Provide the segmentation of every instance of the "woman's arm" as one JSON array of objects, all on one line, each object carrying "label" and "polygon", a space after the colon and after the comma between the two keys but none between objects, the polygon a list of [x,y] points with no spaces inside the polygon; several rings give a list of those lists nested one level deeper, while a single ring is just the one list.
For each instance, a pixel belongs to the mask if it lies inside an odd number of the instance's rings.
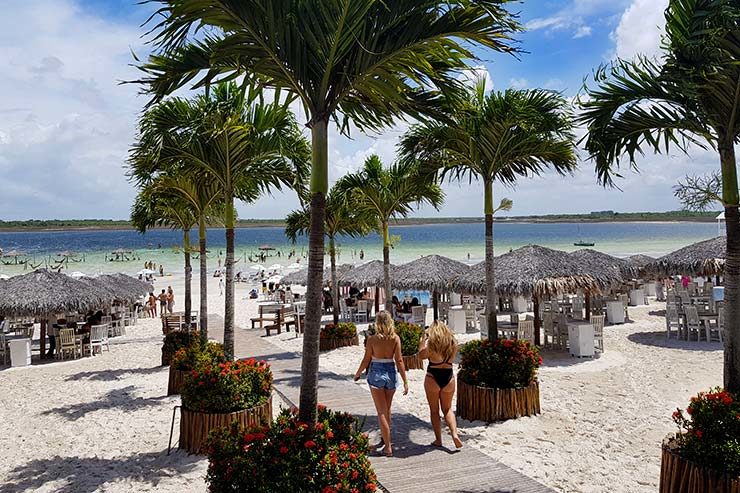
[{"label": "woman's arm", "polygon": [[401,343],[400,338],[396,335],[395,358],[397,367],[402,379],[404,387],[403,395],[408,395],[408,383],[405,366],[403,360],[401,348]]},{"label": "woman's arm", "polygon": [[419,342],[419,358],[424,359],[428,359],[428,349],[427,351],[428,337],[426,330],[422,335]]},{"label": "woman's arm", "polygon": [[372,337],[367,339],[367,343],[365,347],[365,353],[363,358],[354,376],[354,381],[358,381],[363,371],[368,367],[370,362],[372,358]]}]

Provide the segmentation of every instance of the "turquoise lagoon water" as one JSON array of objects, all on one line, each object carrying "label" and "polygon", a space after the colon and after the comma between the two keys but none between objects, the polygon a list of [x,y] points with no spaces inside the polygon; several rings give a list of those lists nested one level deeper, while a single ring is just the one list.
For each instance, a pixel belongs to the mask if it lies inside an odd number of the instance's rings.
[{"label": "turquoise lagoon water", "polygon": [[[0,232],[0,247],[6,252],[15,249],[25,252],[34,265],[54,265],[59,258],[57,252],[75,251],[83,261],[68,263],[68,270],[93,274],[103,272],[138,272],[146,260],[164,265],[166,271],[181,271],[182,255],[177,247],[182,242],[182,233],[169,230],[154,230],[143,235],[134,231],[86,230],[51,232]],[[691,243],[717,236],[717,225],[712,223],[654,223],[634,222],[612,223],[501,223],[495,225],[494,235],[496,255],[531,243],[570,251],[578,248],[572,244],[579,240],[595,242],[595,249],[617,256],[640,254],[659,256]],[[391,229],[395,242],[390,258],[393,263],[402,263],[430,254],[440,254],[472,264],[482,260],[484,252],[484,225],[480,223],[466,224],[447,224],[398,226]],[[296,257],[288,259],[287,254],[293,250],[298,258],[307,255],[307,239],[301,238],[296,245],[291,245],[280,228],[241,228],[236,231],[236,254],[244,268],[254,263],[258,247],[266,244],[276,248],[275,255],[264,260],[265,265],[294,263]],[[340,263],[359,263],[362,249],[365,261],[382,258],[381,239],[375,234],[363,238],[341,238],[339,242]],[[209,270],[214,269],[223,258],[225,239],[223,229],[208,230],[209,256]],[[108,260],[112,251],[120,248],[133,250],[137,260],[126,262],[112,262]],[[0,265],[0,273],[12,275],[23,272],[23,266]],[[197,236],[193,234],[193,242],[197,245]]]}]

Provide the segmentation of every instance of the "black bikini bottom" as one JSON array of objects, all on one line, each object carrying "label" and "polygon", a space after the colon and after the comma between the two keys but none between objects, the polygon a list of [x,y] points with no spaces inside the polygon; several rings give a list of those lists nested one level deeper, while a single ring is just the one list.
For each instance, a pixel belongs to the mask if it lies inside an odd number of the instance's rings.
[{"label": "black bikini bottom", "polygon": [[453,372],[452,368],[441,368],[427,367],[427,374],[432,377],[440,388],[441,389],[447,386],[453,377]]}]

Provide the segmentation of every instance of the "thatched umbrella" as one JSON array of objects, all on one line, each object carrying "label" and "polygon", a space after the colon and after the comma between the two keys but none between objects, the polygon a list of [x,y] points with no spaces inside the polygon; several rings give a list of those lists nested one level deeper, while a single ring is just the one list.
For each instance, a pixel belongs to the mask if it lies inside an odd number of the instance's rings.
[{"label": "thatched umbrella", "polygon": [[[290,273],[282,278],[281,284],[290,284],[306,286],[307,285],[308,269],[302,269],[302,270]],[[341,281],[343,275],[353,268],[353,265],[349,264],[341,264],[336,267],[338,279]],[[331,267],[326,267],[323,272],[323,280],[324,285],[329,285],[331,282]]]},{"label": "thatched umbrella", "polygon": [[122,273],[116,273],[114,274],[103,276],[109,278],[123,288],[129,291],[133,297],[133,299],[137,299],[141,296],[145,294],[153,291],[153,286],[152,284]]},{"label": "thatched umbrella", "polygon": [[[87,284],[63,274],[45,269],[41,269],[36,271],[9,279],[0,283],[0,313],[6,316],[32,316],[45,317],[57,313],[85,311],[103,306],[106,302],[106,296]],[[45,350],[46,325],[42,322],[41,331],[41,357],[43,358]]]},{"label": "thatched umbrella", "polygon": [[632,270],[628,263],[624,260],[592,249],[581,249],[568,254],[573,259],[576,261],[579,267],[578,273],[590,275],[602,286],[619,285],[625,280],[625,276],[629,274]]},{"label": "thatched umbrella", "polygon": [[434,319],[438,320],[438,300],[439,292],[449,291],[452,282],[469,271],[471,267],[461,262],[437,255],[429,255],[408,263],[398,266],[394,274],[393,285],[400,289],[420,289],[430,291],[432,295]]},{"label": "thatched umbrella", "polygon": [[647,265],[645,269],[660,275],[674,275],[683,274],[699,276],[721,275],[724,271],[726,252],[726,239],[723,235],[715,238],[695,243],[670,253]]},{"label": "thatched umbrella", "polygon": [[656,260],[655,258],[647,255],[638,254],[627,257],[625,260],[632,270],[632,277],[638,277],[644,273],[647,266],[648,266]]},{"label": "thatched umbrella", "polygon": [[[357,266],[342,276],[340,284],[347,286],[354,286],[360,288],[375,287],[375,310],[378,311],[379,307],[379,287],[384,285],[384,268],[383,261],[379,260],[374,260]],[[392,263],[390,266],[391,272],[391,279],[395,278],[395,267]]]}]

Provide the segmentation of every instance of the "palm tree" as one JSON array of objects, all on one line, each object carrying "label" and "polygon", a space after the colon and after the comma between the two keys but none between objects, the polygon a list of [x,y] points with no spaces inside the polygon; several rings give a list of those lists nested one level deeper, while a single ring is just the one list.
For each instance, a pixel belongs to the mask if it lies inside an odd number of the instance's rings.
[{"label": "palm tree", "polygon": [[391,310],[392,291],[390,273],[390,258],[391,238],[389,232],[390,220],[407,216],[412,210],[414,205],[429,204],[438,209],[444,199],[443,190],[427,175],[422,175],[418,166],[412,161],[404,161],[395,163],[386,169],[377,155],[372,155],[366,159],[363,167],[360,171],[346,175],[339,180],[336,186],[344,192],[346,199],[353,208],[374,219],[383,242],[384,284],[386,310]]},{"label": "palm tree", "polygon": [[[560,94],[543,90],[507,90],[503,92],[485,92],[485,79],[481,78],[469,88],[464,107],[450,110],[450,122],[433,122],[414,126],[403,136],[399,147],[402,160],[417,161],[431,171],[439,170],[441,177],[449,176],[454,179],[482,180],[484,189],[486,287],[486,315],[489,337],[497,337],[495,298],[493,216],[497,211],[511,209],[511,202],[507,199],[502,200],[499,208],[494,208],[493,186],[495,182],[514,187],[518,178],[539,175],[549,168],[563,174],[576,169],[576,161],[572,119],[567,103]],[[536,343],[539,343],[539,331],[535,331]]]},{"label": "palm tree", "polygon": [[183,242],[182,246],[184,256],[185,278],[184,308],[186,320],[190,320],[190,316],[192,308],[192,278],[190,232],[197,222],[197,218],[187,202],[176,198],[166,191],[159,189],[151,184],[141,188],[135,200],[131,210],[131,221],[133,226],[142,233],[155,226],[164,226],[181,230],[183,234]]},{"label": "palm tree", "polygon": [[[342,195],[342,191],[335,186],[329,192],[326,199],[325,234],[329,242],[329,253],[331,269],[331,282],[333,309],[333,320],[336,325],[339,320],[339,290],[336,269],[336,244],[338,236],[360,237],[368,234],[373,229],[370,219],[360,214],[356,208],[348,206],[345,199]],[[298,235],[307,235],[310,228],[310,211],[308,207],[290,213],[286,218],[285,234],[295,244]]]},{"label": "palm tree", "polygon": [[740,392],[740,225],[738,181],[734,146],[740,137],[740,34],[740,8],[735,0],[671,0],[665,13],[666,27],[661,56],[658,60],[639,58],[634,61],[619,60],[596,71],[594,78],[595,87],[585,87],[585,97],[580,103],[583,112],[579,120],[589,129],[584,144],[594,162],[600,182],[606,186],[611,186],[622,159],[628,160],[630,167],[636,168],[636,156],[650,150],[657,153],[669,151],[672,145],[686,152],[690,143],[711,147],[718,151],[721,175],[721,202],[725,205],[727,252],[725,267],[725,347],[724,382],[726,390]]},{"label": "palm tree", "polygon": [[153,107],[140,126],[140,139],[132,154],[132,173],[144,180],[166,169],[179,166],[198,176],[206,175],[222,193],[220,199],[224,212],[223,220],[226,232],[224,340],[224,351],[234,357],[234,253],[235,199],[251,203],[271,189],[279,189],[284,185],[295,186],[304,175],[309,154],[309,148],[298,127],[289,106],[292,100],[275,93],[272,102],[266,102],[258,86],[247,82],[241,88],[233,83],[221,83],[211,87],[207,94],[198,97],[191,101],[174,98]]},{"label": "palm tree", "polygon": [[212,223],[214,218],[222,218],[224,212],[221,206],[222,194],[216,182],[206,174],[202,173],[195,174],[182,172],[181,174],[173,176],[163,175],[153,182],[154,186],[165,194],[175,198],[191,209],[197,220],[199,237],[200,287],[200,303],[199,322],[201,343],[206,344],[208,340],[208,312],[207,289],[208,278],[207,265],[207,246],[206,227],[207,223]]},{"label": "palm tree", "polygon": [[498,52],[515,52],[510,37],[520,26],[502,5],[509,0],[395,0],[391,2],[380,0],[159,0],[162,5],[154,31],[155,52],[141,68],[145,75],[139,82],[157,100],[194,81],[194,86],[206,85],[216,78],[255,74],[267,86],[287,89],[298,98],[304,109],[312,136],[313,154],[310,187],[309,271],[300,399],[300,418],[307,423],[315,423],[318,387],[318,356],[324,245],[324,220],[328,183],[328,127],[331,119],[339,124],[343,133],[349,134],[351,124],[361,130],[378,130],[403,117],[438,116],[434,109],[441,94],[448,94],[459,86],[458,71],[467,67],[467,61],[479,59],[472,49],[475,44]]}]

